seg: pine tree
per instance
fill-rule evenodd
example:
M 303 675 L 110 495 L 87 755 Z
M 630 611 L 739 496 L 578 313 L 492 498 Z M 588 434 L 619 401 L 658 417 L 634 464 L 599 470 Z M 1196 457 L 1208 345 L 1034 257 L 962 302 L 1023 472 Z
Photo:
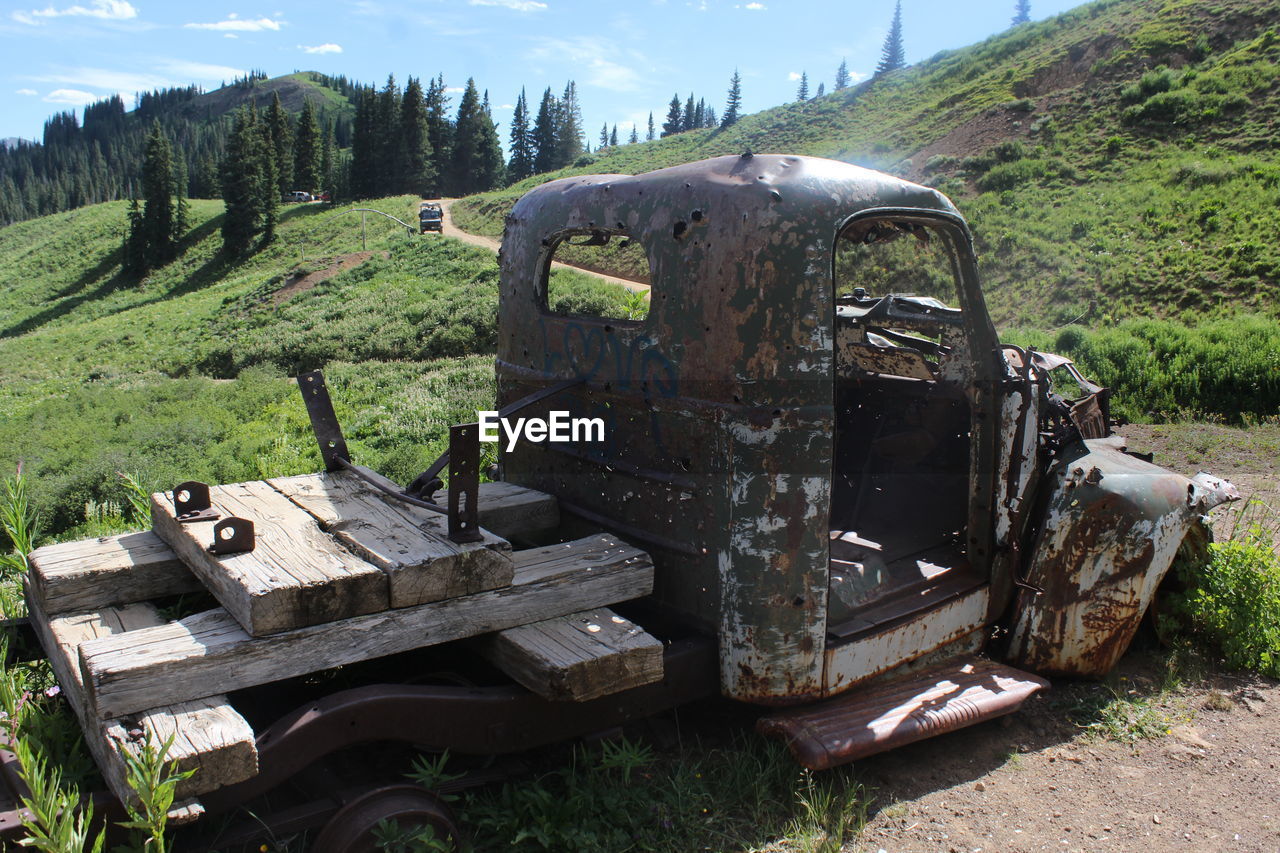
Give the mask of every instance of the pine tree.
M 714 108 L 707 106 L 705 112 L 704 127 L 711 128 L 718 127 L 719 123 Z
M 653 141 L 655 138 L 655 125 L 652 110 L 648 117 L 646 141 Z
M 901 0 L 895 4 L 895 11 L 889 32 L 885 40 L 882 50 L 882 56 L 875 72 L 877 76 L 905 67 L 905 54 L 903 40 L 901 12 Z
M 556 168 L 572 165 L 583 154 L 583 128 L 581 110 L 576 91 L 576 83 L 569 79 L 563 95 L 558 104 L 556 130 Z
M 137 276 L 143 275 L 147 270 L 146 242 L 142 219 L 142 213 L 137 198 L 133 197 L 130 201 L 128 212 L 128 227 L 124 243 L 122 268 L 125 273 Z
M 678 93 L 675 93 L 669 105 L 668 114 L 662 126 L 662 131 L 661 136 L 666 137 L 681 132 L 683 125 L 682 112 L 680 99 Z
M 439 74 L 435 80 L 429 81 L 426 96 L 429 140 L 432 148 L 434 165 L 440 187 L 447 187 L 451 184 L 448 172 L 450 165 L 453 127 L 448 117 L 449 98 L 446 92 L 443 75 Z
M 145 267 L 150 270 L 165 263 L 174 257 L 174 212 L 173 195 L 174 183 L 172 149 L 158 122 L 154 121 L 147 141 L 142 176 L 144 206 L 142 216 L 142 226 L 144 243 Z
M 294 152 L 293 175 L 295 187 L 304 191 L 313 192 L 321 188 L 323 181 L 322 163 L 323 153 L 323 142 L 320 128 L 310 99 L 304 99 L 303 107 L 299 115 L 294 136 Z
M 522 88 L 515 107 L 512 120 L 509 141 L 510 157 L 507 168 L 508 179 L 512 182 L 517 182 L 533 174 L 533 143 L 529 121 L 526 91 Z
M 741 106 L 741 83 L 739 71 L 735 69 L 732 77 L 725 109 L 721 123 L 721 127 L 728 127 L 738 122 Z
M 221 169 L 221 183 L 225 208 L 222 230 L 224 251 L 235 256 L 248 250 L 261 222 L 261 202 L 260 187 L 263 176 L 262 164 L 265 151 L 255 111 L 247 107 L 242 107 L 237 111 Z
M 378 133 L 376 94 L 372 89 L 362 89 L 358 97 L 353 128 L 349 174 L 350 191 L 355 198 L 367 198 L 377 195 L 377 181 Z
M 438 182 L 430 143 L 427 110 L 424 93 L 419 80 L 409 77 L 402 98 L 399 122 L 399 175 L 401 183 L 391 191 L 418 193 L 421 198 L 431 194 Z
M 637 126 L 633 123 L 628 141 L 628 144 L 634 144 L 638 143 L 639 139 Z
M 608 146 L 609 142 L 609 130 L 608 123 L 605 122 L 600 132 L 599 143 L 598 149 Z
M 820 82 L 816 91 L 815 98 L 822 98 L 825 94 L 825 82 Z
M 278 169 L 279 160 L 274 146 L 275 138 L 272 124 L 266 121 L 259 121 L 258 125 L 261 134 L 260 177 L 257 186 L 256 200 L 260 217 L 262 239 L 259 246 L 269 244 L 274 238 L 274 230 L 278 220 L 278 206 L 281 195 L 278 190 L 280 179 Z
M 400 152 L 400 118 L 402 95 L 393 75 L 389 75 L 387 82 L 376 99 L 373 173 L 375 177 L 371 195 L 380 196 L 393 194 L 399 191 L 400 179 L 398 164 Z
M 617 127 L 616 123 L 613 127 L 609 137 L 609 146 L 617 146 L 619 143 L 618 138 Z
M 1030 22 L 1030 4 L 1029 0 L 1016 0 L 1015 7 L 1015 13 L 1011 21 L 1011 26 L 1016 26 Z
M 190 207 L 188 203 L 188 176 L 184 159 L 180 157 L 176 160 L 173 172 L 174 217 L 171 237 L 174 251 L 190 227 Z
M 499 187 L 503 179 L 503 161 L 496 130 L 490 116 L 484 109 L 473 79 L 469 79 L 461 101 L 455 123 L 454 142 L 452 154 L 452 171 L 455 191 L 462 196 Z
M 280 100 L 279 92 L 275 91 L 266 115 L 266 123 L 273 152 L 277 194 L 283 196 L 292 190 L 293 174 L 293 132 L 292 123 Z
M 556 155 L 556 126 L 558 107 L 549 87 L 544 92 L 534 124 L 532 132 L 532 140 L 534 152 L 534 173 L 548 172 L 557 168 Z
M 809 98 L 809 89 L 807 76 L 807 72 L 802 71 L 799 85 L 797 93 L 797 100 L 801 102 L 807 101 Z
M 838 91 L 848 87 L 851 81 L 850 75 L 848 69 L 846 60 L 842 58 L 842 60 L 837 70 L 835 78 L 835 90 Z

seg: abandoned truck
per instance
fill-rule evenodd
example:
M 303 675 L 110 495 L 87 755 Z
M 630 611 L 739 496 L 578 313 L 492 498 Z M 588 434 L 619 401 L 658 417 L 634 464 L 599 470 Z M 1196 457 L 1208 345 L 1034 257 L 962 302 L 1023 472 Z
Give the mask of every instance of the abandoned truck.
M 302 775 L 316 789 L 318 765 L 347 747 L 388 740 L 463 756 L 504 754 L 596 731 L 714 694 L 760 707 L 759 731 L 785 740 L 802 763 L 817 770 L 1014 710 L 1052 675 L 1101 676 L 1124 652 L 1184 540 L 1197 540 L 1206 512 L 1237 495 L 1230 484 L 1205 473 L 1189 479 L 1153 465 L 1111 432 L 1107 394 L 1064 358 L 1000 343 L 984 303 L 971 236 L 956 208 L 938 191 L 837 161 L 744 153 L 633 176 L 591 175 L 552 181 L 524 195 L 509 215 L 503 240 L 496 368 L 500 416 L 552 414 L 604 423 L 593 441 L 500 444 L 493 482 L 481 483 L 478 424 L 453 426 L 448 453 L 404 489 L 352 460 L 319 373 L 299 377 L 327 473 L 212 488 L 188 482 L 152 497 L 155 532 L 102 543 L 67 543 L 36 551 L 28 597 L 35 626 L 112 787 L 112 730 L 184 730 L 173 709 L 212 720 L 187 759 L 201 769 L 178 794 L 187 816 L 224 812 Z M 429 822 L 455 838 L 460 830 L 435 794 L 386 783 L 336 792 L 274 812 L 257 807 L 249 829 L 322 826 L 315 850 L 365 850 L 375 823 L 388 816 Z M 558 257 L 590 266 L 589 252 L 631 269 L 650 286 L 646 311 L 563 294 L 551 264 Z M 150 615 L 59 614 L 186 590 L 194 575 L 223 606 L 169 623 Z M 414 684 L 434 666 L 414 656 L 427 645 L 461 678 Z M 299 677 L 342 665 L 340 683 Z M 341 577 L 320 576 L 327 560 L 341 562 Z M 448 465 L 447 502 L 434 498 Z

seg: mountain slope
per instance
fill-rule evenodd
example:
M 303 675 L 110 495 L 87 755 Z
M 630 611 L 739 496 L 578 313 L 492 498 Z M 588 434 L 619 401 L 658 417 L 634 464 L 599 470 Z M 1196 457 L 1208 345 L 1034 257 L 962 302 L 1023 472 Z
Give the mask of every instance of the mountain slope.
M 729 128 L 686 133 L 643 144 L 604 149 L 589 163 L 457 204 L 458 223 L 485 233 L 500 234 L 502 217 L 521 192 L 545 179 L 579 173 L 632 173 L 743 150 L 812 154 L 857 162 L 937 186 L 957 202 L 974 227 L 990 302 L 998 322 L 1058 326 L 1080 317 L 1093 321 L 1158 314 L 1187 320 L 1246 311 L 1280 314 L 1280 246 L 1272 239 L 1280 164 L 1272 141 L 1280 118 L 1280 42 L 1273 28 L 1280 15 L 1280 0 L 1100 0 L 1041 23 L 1029 24 L 853 88 L 748 116 Z

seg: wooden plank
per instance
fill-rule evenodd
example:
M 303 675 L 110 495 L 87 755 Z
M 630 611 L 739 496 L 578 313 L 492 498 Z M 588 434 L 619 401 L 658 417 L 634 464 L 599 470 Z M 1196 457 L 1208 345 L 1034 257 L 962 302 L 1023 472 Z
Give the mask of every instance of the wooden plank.
M 30 554 L 32 591 L 40 601 L 44 612 L 53 615 L 132 603 L 166 596 L 204 590 L 203 585 L 182 563 L 167 544 L 151 531 L 147 531 L 43 546 Z
M 165 540 L 249 634 L 258 636 L 383 610 L 389 606 L 387 578 L 379 569 L 343 549 L 333 538 L 322 532 L 313 518 L 263 481 L 211 487 L 211 504 L 224 516 L 243 517 L 255 522 L 256 544 L 254 551 L 222 556 L 209 554 L 214 524 L 207 522 L 184 524 L 177 521 L 170 493 L 151 495 L 154 531 Z
M 516 573 L 511 586 L 454 599 L 376 613 L 264 637 L 251 637 L 221 608 L 161 626 L 85 642 L 80 648 L 81 669 L 99 717 L 119 716 L 166 701 L 178 701 L 213 692 L 228 692 L 337 666 L 496 631 L 649 594 L 653 584 L 653 565 L 647 554 L 604 534 L 556 548 L 514 553 Z
M 78 717 L 89 749 L 113 793 L 120 799 L 134 798 L 119 749 L 130 740 L 129 731 L 150 731 L 157 745 L 174 734 L 167 758 L 176 761 L 180 770 L 194 769 L 197 773 L 177 785 L 176 797 L 181 801 L 253 777 L 257 772 L 257 755 L 254 734 L 247 722 L 227 704 L 225 696 L 214 696 L 147 710 L 130 719 L 100 720 L 90 706 L 84 691 L 77 648 L 86 641 L 165 624 L 154 607 L 145 603 L 49 618 L 34 595 L 27 595 L 31 622 L 46 650 L 64 696 Z M 199 803 L 178 803 L 173 808 L 199 807 Z
M 550 700 L 584 701 L 660 680 L 663 674 L 662 643 L 635 624 L 605 607 L 511 628 L 479 639 L 478 648 L 485 657 L 525 687 Z
M 276 478 L 267 482 L 314 518 L 323 529 L 361 557 L 388 574 L 390 607 L 413 606 L 509 585 L 515 568 L 509 556 L 511 546 L 506 540 L 482 530 L 481 542 L 458 544 L 447 538 L 447 516 L 388 498 L 349 471 Z
M 502 482 L 483 482 L 479 484 L 478 499 L 479 524 L 482 528 L 508 540 L 526 537 L 553 530 L 560 525 L 560 516 L 557 499 L 552 495 L 532 489 Z M 399 491 L 402 487 L 391 480 L 364 466 L 356 466 L 363 473 L 375 479 L 387 487 Z

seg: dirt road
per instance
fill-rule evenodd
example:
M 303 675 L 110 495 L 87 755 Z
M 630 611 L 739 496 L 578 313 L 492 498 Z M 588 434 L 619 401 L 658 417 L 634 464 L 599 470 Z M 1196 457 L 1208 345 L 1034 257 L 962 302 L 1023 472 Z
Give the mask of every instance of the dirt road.
M 460 229 L 454 224 L 451 213 L 451 206 L 457 199 L 448 198 L 439 200 L 443 211 L 443 234 L 473 245 L 489 249 L 497 253 L 501 247 L 501 241 L 496 238 L 468 233 Z M 606 282 L 624 287 L 634 292 L 648 292 L 649 285 L 632 280 L 611 276 L 553 261 L 552 269 L 570 269 L 580 273 L 590 275 Z

